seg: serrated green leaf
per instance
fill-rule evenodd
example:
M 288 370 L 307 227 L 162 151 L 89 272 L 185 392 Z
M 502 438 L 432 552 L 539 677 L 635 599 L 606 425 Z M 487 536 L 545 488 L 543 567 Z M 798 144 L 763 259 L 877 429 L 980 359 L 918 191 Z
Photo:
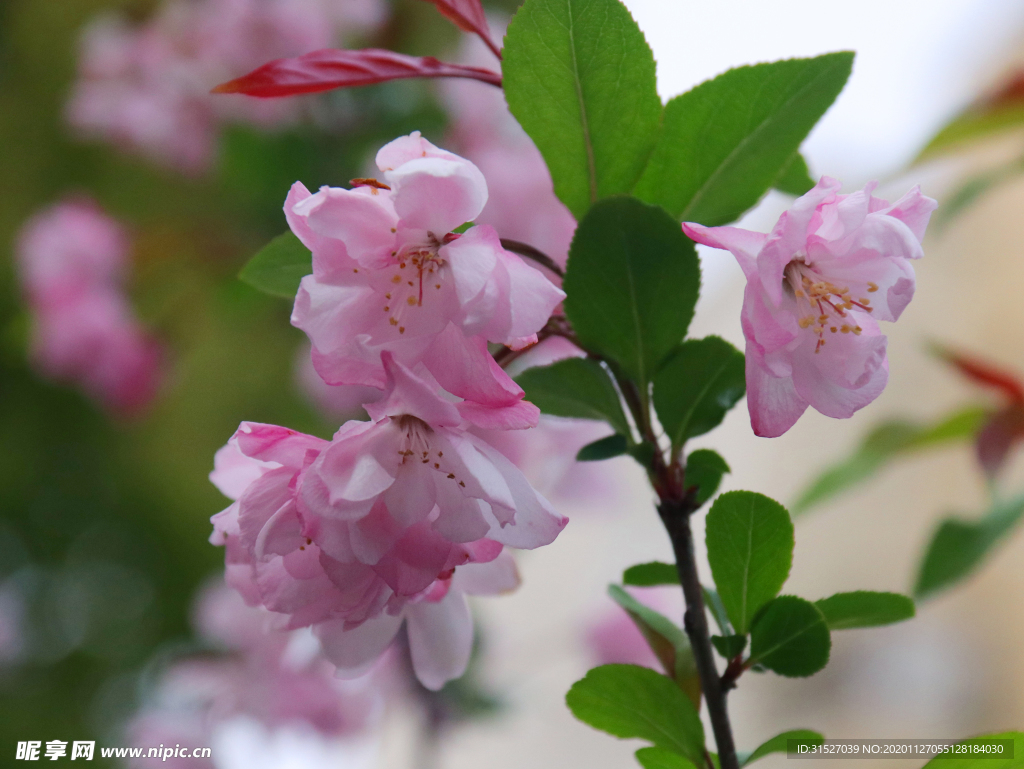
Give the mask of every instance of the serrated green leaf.
M 577 461 L 585 462 L 592 461 L 601 461 L 627 454 L 628 446 L 627 440 L 623 435 L 616 433 L 585 445 L 579 450 L 576 456 Z
M 515 381 L 525 390 L 525 398 L 535 404 L 544 413 L 562 417 L 591 419 L 606 421 L 621 435 L 630 435 L 630 429 L 617 392 L 609 374 L 598 361 L 584 358 L 569 358 L 547 366 L 531 368 L 520 374 Z
M 878 626 L 890 624 L 911 618 L 916 614 L 913 600 L 906 596 L 890 592 L 854 591 L 835 594 L 827 598 L 816 601 L 815 604 L 822 613 L 830 630 L 837 630 Z
M 731 635 L 727 636 L 713 635 L 710 638 L 713 645 L 722 657 L 729 660 L 741 654 L 745 648 L 747 643 L 747 636 L 743 635 Z
M 726 636 L 733 635 L 734 631 L 733 627 L 720 596 L 716 590 L 702 586 L 702 593 L 706 607 L 711 611 L 712 615 L 722 634 Z
M 676 565 L 654 561 L 629 567 L 623 573 L 623 583 L 630 586 L 645 587 L 664 585 L 676 585 L 680 584 Z
M 717 590 L 736 633 L 745 634 L 749 632 L 755 613 L 778 594 L 789 573 L 794 545 L 793 526 L 788 513 L 782 505 L 763 495 L 747 491 L 732 491 L 719 496 L 709 511 L 706 521 L 706 542 L 709 561 Z
M 985 744 L 997 740 L 1012 740 L 1012 758 L 1010 750 L 1004 750 L 1004 758 L 994 757 L 990 754 L 970 755 L 959 757 L 940 755 L 927 762 L 922 769 L 1017 769 L 1024 766 L 1024 732 L 1016 731 L 995 733 L 964 740 L 960 744 Z
M 691 761 L 678 754 L 671 751 L 656 747 L 648 747 L 636 751 L 635 756 L 639 764 L 646 769 L 697 769 Z
M 779 191 L 796 196 L 801 196 L 814 187 L 815 182 L 811 175 L 805 159 L 798 151 L 783 168 L 772 186 Z
M 620 197 L 602 201 L 593 207 L 577 228 L 572 244 L 563 286 L 566 292 L 565 311 L 582 345 L 616 362 L 631 379 L 645 387 L 670 351 L 680 342 L 689 326 L 699 291 L 700 277 L 699 263 L 692 242 L 684 236 L 678 224 L 662 210 L 631 198 Z
M 654 376 L 654 404 L 659 419 L 675 450 L 682 446 L 687 439 L 706 433 L 721 423 L 725 415 L 745 393 L 744 355 L 725 340 L 714 335 L 701 339 L 686 340 L 672 352 Z
M 631 665 L 606 665 L 589 671 L 585 677 L 575 683 L 566 695 L 566 702 L 575 717 L 594 727 L 621 738 L 638 738 L 647 740 L 656 746 L 682 755 L 695 763 L 703 761 L 704 741 L 703 727 L 694 705 L 672 680 L 648 668 Z
M 740 765 L 745 766 L 767 755 L 774 753 L 788 753 L 788 741 L 797 740 L 800 744 L 813 745 L 820 745 L 824 743 L 824 736 L 812 730 L 798 729 L 783 732 L 768 740 L 757 748 Z
M 991 551 L 1018 525 L 1024 512 L 1024 495 L 996 504 L 981 520 L 973 521 L 951 518 L 941 523 L 927 548 L 913 593 L 920 598 L 930 596 L 940 590 L 950 587 L 971 574 Z
M 893 458 L 935 446 L 972 439 L 989 415 L 988 409 L 970 407 L 952 413 L 932 424 L 922 424 L 903 421 L 885 422 L 872 430 L 851 457 L 829 468 L 807 487 L 793 506 L 794 515 L 801 514 L 872 476 L 890 463 Z
M 310 252 L 293 233 L 289 231 L 273 239 L 245 264 L 239 274 L 239 278 L 250 286 L 271 295 L 293 300 L 298 290 L 301 279 L 312 272 L 312 256 Z
M 662 105 L 656 90 L 655 61 L 644 36 L 626 8 L 617 0 L 526 0 L 509 24 L 504 46 L 502 67 L 504 90 L 509 109 L 536 144 L 548 165 L 556 194 L 579 221 L 595 201 L 611 195 L 629 193 L 642 173 L 660 132 Z
M 655 610 L 650 608 L 616 585 L 609 585 L 608 592 L 611 598 L 626 611 L 643 636 L 668 675 L 673 678 L 694 704 L 698 708 L 701 694 L 699 677 L 688 638 L 676 624 Z
M 675 217 L 711 226 L 729 223 L 758 202 L 798 151 L 800 144 L 841 91 L 852 69 L 853 52 L 839 52 L 808 59 L 795 59 L 735 68 L 669 101 L 665 109 L 663 132 L 633 194 L 645 201 L 661 205 Z
M 685 470 L 685 482 L 687 487 L 696 486 L 697 490 L 695 499 L 698 505 L 702 505 L 715 494 L 720 484 L 722 476 L 730 471 L 729 466 L 721 456 L 711 449 L 698 449 L 687 456 Z
M 780 596 L 768 603 L 758 614 L 751 628 L 750 660 L 784 676 L 791 677 L 806 677 L 819 671 L 827 664 L 831 646 L 830 633 L 823 614 L 813 603 L 794 596 Z

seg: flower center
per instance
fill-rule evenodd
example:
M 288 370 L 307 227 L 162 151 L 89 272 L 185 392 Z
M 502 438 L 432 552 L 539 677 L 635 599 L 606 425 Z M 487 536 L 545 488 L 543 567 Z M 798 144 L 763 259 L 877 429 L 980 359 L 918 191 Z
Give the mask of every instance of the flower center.
M 442 244 L 432 233 L 428 233 L 428 242 L 424 244 L 407 245 L 392 253 L 394 261 L 391 267 L 387 268 L 389 272 L 393 270 L 390 289 L 385 295 L 384 312 L 389 313 L 389 325 L 398 327 L 399 334 L 405 334 L 403 316 L 408 308 L 423 306 L 424 293 L 441 289 L 443 281 L 443 269 L 448 262 L 437 254 Z
M 454 481 L 461 489 L 466 487 L 465 482 L 457 477 L 446 465 L 443 450 L 434 450 L 431 445 L 431 441 L 434 431 L 427 423 L 412 415 L 401 415 L 395 419 L 399 428 L 404 431 L 405 435 L 398 453 L 402 456 L 401 465 L 410 464 L 418 460 L 421 464 L 425 464 L 448 479 Z
M 799 255 L 784 268 L 783 288 L 796 302 L 800 329 L 809 329 L 818 337 L 815 349 L 817 354 L 826 343 L 826 332 L 860 335 L 863 330 L 847 313 L 855 308 L 868 313 L 873 311 L 869 298 L 853 298 L 849 288 L 832 282 L 811 268 Z M 869 282 L 866 289 L 870 293 L 878 290 L 878 285 Z

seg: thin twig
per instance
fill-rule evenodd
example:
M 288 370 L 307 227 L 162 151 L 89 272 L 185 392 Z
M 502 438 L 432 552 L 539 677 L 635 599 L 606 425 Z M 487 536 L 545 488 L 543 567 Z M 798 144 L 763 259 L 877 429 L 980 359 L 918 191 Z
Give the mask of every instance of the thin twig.
M 697 572 L 690 518 L 693 511 L 692 499 L 664 500 L 658 505 L 658 511 L 672 542 L 686 605 L 684 627 L 689 638 L 716 741 L 721 769 L 739 769 L 738 761 L 726 704 L 726 693 L 718 673 L 712 650 L 703 600 L 701 583 Z
M 513 239 L 501 238 L 500 241 L 502 247 L 506 250 L 511 251 L 534 261 L 541 265 L 561 278 L 564 277 L 564 272 L 560 266 L 550 257 L 538 249 L 528 244 Z

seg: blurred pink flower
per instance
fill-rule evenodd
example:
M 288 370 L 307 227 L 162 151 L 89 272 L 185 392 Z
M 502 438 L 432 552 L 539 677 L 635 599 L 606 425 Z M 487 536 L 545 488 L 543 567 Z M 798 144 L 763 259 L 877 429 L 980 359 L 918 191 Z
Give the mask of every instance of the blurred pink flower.
M 295 183 L 284 208 L 292 230 L 313 253 L 313 274 L 302 279 L 291 321 L 311 338 L 315 368 L 328 384 L 359 384 L 382 387 L 385 377 L 380 354 L 387 350 L 406 366 L 422 363 L 442 387 L 467 401 L 461 408 L 465 417 L 484 427 L 527 427 L 536 423 L 537 409 L 521 401 L 523 391 L 496 365 L 486 347 L 486 340 L 520 348 L 536 341 L 536 334 L 565 295 L 539 272 L 502 247 L 492 228 L 478 225 L 457 236 L 450 231 L 478 216 L 487 199 L 487 183 L 474 164 L 433 146 L 417 133 L 391 141 L 377 154 L 377 164 L 388 183 L 373 182 L 350 190 L 326 187 L 311 195 L 301 183 Z
M 378 724 L 391 670 L 380 665 L 359 681 L 342 681 L 333 676 L 333 667 L 319 655 L 316 640 L 306 631 L 287 633 L 269 629 L 270 612 L 246 606 L 236 593 L 220 584 L 203 592 L 197 606 L 199 636 L 220 646 L 223 656 L 182 659 L 164 672 L 144 708 L 127 727 L 128 741 L 139 746 L 213 746 L 214 756 L 200 762 L 190 756 L 132 760 L 131 767 L 167 766 L 180 767 L 276 766 L 265 757 L 253 763 L 247 749 L 231 737 L 240 730 L 267 749 L 297 733 L 314 743 L 332 762 L 315 765 L 338 765 L 342 757 L 367 754 L 373 740 L 371 731 Z
M 383 19 L 384 5 L 378 0 L 169 0 L 145 24 L 133 26 L 119 16 L 101 16 L 82 31 L 78 80 L 67 107 L 68 120 L 83 136 L 112 142 L 139 152 L 156 161 L 190 174 L 206 171 L 213 159 L 220 125 L 226 121 L 241 121 L 269 127 L 293 122 L 303 105 L 298 100 L 264 100 L 210 95 L 210 88 L 277 58 L 295 56 L 332 45 L 338 31 L 359 32 Z
M 227 581 L 250 602 L 280 613 L 289 628 L 314 625 L 328 656 L 342 671 L 360 672 L 383 652 L 406 620 L 414 669 L 424 685 L 436 689 L 465 670 L 472 644 L 472 624 L 464 594 L 505 592 L 519 582 L 511 556 L 501 554 L 503 545 L 530 549 L 551 543 L 566 523 L 533 489 L 512 463 L 482 440 L 466 432 L 459 408 L 437 394 L 437 390 L 383 353 L 388 386 L 382 399 L 367 407 L 374 422 L 346 422 L 330 442 L 281 428 L 245 423 L 217 456 L 211 479 L 235 503 L 214 517 L 213 543 L 226 545 Z
M 732 251 L 748 279 L 741 318 L 746 341 L 747 402 L 755 434 L 773 438 L 786 432 L 809 405 L 828 417 L 846 418 L 878 397 L 887 382 L 886 340 L 876 320 L 896 321 L 912 298 L 915 285 L 914 271 L 908 260 L 922 257 L 921 241 L 936 202 L 915 188 L 894 204 L 871 196 L 874 182 L 855 194 L 839 195 L 840 182 L 826 176 L 783 214 L 770 235 L 731 227 L 706 227 L 693 223 L 683 223 L 685 233 L 699 243 Z
M 160 378 L 161 348 L 136 321 L 120 284 L 127 265 L 128 244 L 122 227 L 91 203 L 78 201 L 58 204 L 37 214 L 23 228 L 16 249 L 20 277 L 32 316 L 30 354 L 37 368 L 48 378 L 78 384 L 86 394 L 110 410 L 122 414 L 136 413 L 150 403 L 157 393 Z

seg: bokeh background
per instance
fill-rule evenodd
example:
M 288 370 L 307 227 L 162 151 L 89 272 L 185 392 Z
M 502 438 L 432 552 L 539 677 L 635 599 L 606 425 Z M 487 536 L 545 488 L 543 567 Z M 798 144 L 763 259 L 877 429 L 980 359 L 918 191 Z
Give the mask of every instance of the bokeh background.
M 236 124 L 221 130 L 217 161 L 209 173 L 188 177 L 102 142 L 83 142 L 69 131 L 63 110 L 76 75 L 77 42 L 82 25 L 111 8 L 142 21 L 159 5 L 155 0 L 3 0 L 0 11 L 0 531 L 0 766 L 13 762 L 15 741 L 75 734 L 108 745 L 126 744 L 120 730 L 144 697 L 146 677 L 164 660 L 195 646 L 188 611 L 199 584 L 222 569 L 222 551 L 207 544 L 209 517 L 226 503 L 206 479 L 215 452 L 243 419 L 280 424 L 326 437 L 338 426 L 304 398 L 295 374 L 304 336 L 288 325 L 289 304 L 252 290 L 234 277 L 250 255 L 286 227 L 279 206 L 296 178 L 313 188 L 358 177 L 381 142 L 415 129 L 440 142 L 447 117 L 435 85 L 408 82 L 319 97 L 318 121 L 271 133 Z M 850 84 L 804 146 L 812 172 L 838 176 L 849 190 L 880 178 L 883 196 L 897 197 L 915 182 L 941 202 L 966 175 L 1016 160 L 1024 139 L 1012 130 L 926 165 L 908 167 L 922 146 L 952 116 L 1024 64 L 1024 12 L 1016 2 L 890 0 L 843 5 L 787 0 L 767 2 L 627 1 L 654 50 L 664 99 L 733 65 L 852 48 L 859 53 Z M 730 702 L 741 747 L 749 749 L 784 728 L 808 727 L 837 738 L 957 737 L 1024 726 L 1024 571 L 1024 536 L 1012 536 L 972 580 L 920 606 L 916 620 L 889 628 L 836 634 L 829 668 L 809 681 L 746 674 Z M 481 677 L 504 704 L 498 714 L 449 729 L 439 750 L 441 767 L 628 767 L 637 744 L 620 743 L 574 720 L 564 706 L 564 691 L 596 661 L 589 633 L 616 610 L 603 591 L 629 564 L 672 556 L 638 469 L 622 458 L 604 464 L 614 488 L 599 498 L 558 500 L 571 523 L 554 546 L 521 558 L 524 586 L 513 596 L 477 604 L 485 636 Z M 889 332 L 890 385 L 876 403 L 845 423 L 807 413 L 789 434 L 770 443 L 752 436 L 742 407 L 708 440 L 733 466 L 723 487 L 758 490 L 788 504 L 821 469 L 847 454 L 870 426 L 887 417 L 932 418 L 986 397 L 925 352 L 930 339 L 957 344 L 1024 372 L 1019 330 L 1024 327 L 1024 176 L 994 187 L 948 225 L 930 231 L 914 304 Z M 161 393 L 144 416 L 130 420 L 111 418 L 73 388 L 44 380 L 26 362 L 28 318 L 11 259 L 17 231 L 35 211 L 72 193 L 86 193 L 130 227 L 133 244 L 129 294 L 139 318 L 160 337 L 169 353 Z M 922 549 L 942 515 L 982 513 L 989 493 L 967 444 L 895 462 L 874 481 L 799 519 L 791 591 L 813 598 L 855 588 L 909 592 Z M 399 0 L 371 40 L 405 52 L 454 57 L 462 37 L 428 2 Z M 693 333 L 717 333 L 738 345 L 742 277 L 727 253 L 704 251 L 705 289 Z M 393 703 L 377 738 L 379 767 L 415 767 L 421 716 L 414 703 Z M 742 224 L 767 230 L 790 199 L 773 192 Z M 1000 483 L 1007 491 L 1024 488 L 1024 461 L 1015 456 Z M 510 0 L 488 4 L 497 17 L 515 10 Z

